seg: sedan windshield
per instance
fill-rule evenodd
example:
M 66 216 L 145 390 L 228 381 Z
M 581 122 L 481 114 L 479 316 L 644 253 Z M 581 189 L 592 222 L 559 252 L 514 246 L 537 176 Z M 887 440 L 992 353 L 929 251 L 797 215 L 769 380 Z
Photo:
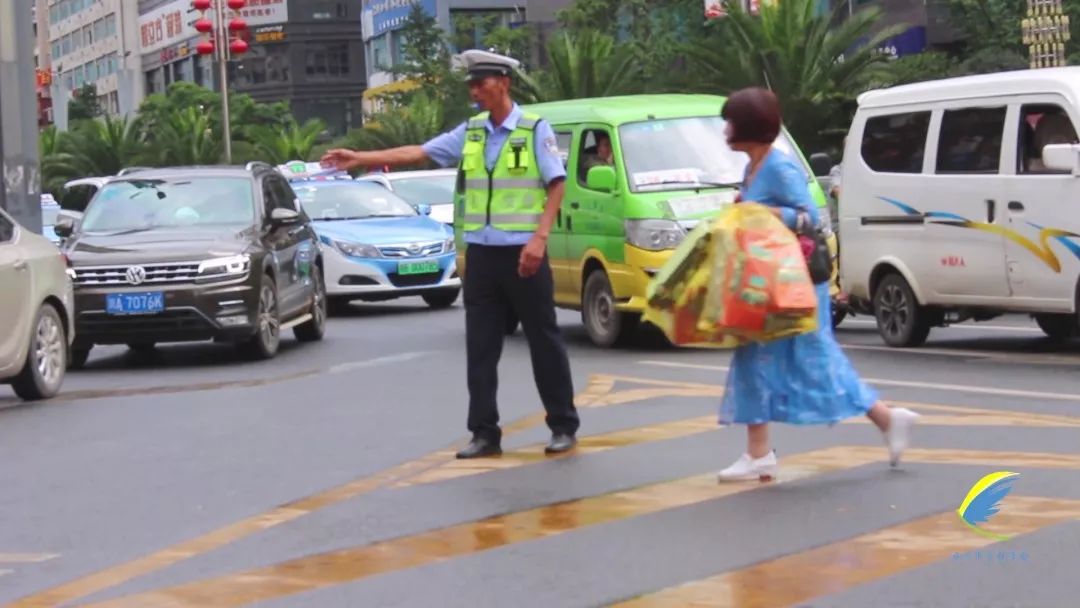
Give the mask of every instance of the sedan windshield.
M 421 204 L 435 205 L 452 203 L 456 182 L 456 175 L 451 174 L 447 175 L 437 175 L 422 177 L 401 178 L 392 180 L 394 192 L 414 206 Z
M 684 189 L 694 186 L 737 186 L 742 182 L 749 159 L 745 154 L 733 151 L 727 144 L 725 134 L 725 121 L 718 116 L 698 117 L 657 120 L 627 124 L 619 128 L 619 137 L 625 165 L 631 187 L 634 192 Z M 779 149 L 795 158 L 807 177 L 806 169 L 794 153 L 792 143 L 782 132 L 775 143 Z
M 293 188 L 297 195 L 306 214 L 313 220 L 323 220 L 327 221 L 381 217 L 417 216 L 417 212 L 409 203 L 381 186 L 373 183 L 351 182 L 321 185 L 310 184 L 300 185 L 294 184 Z
M 173 179 L 153 179 L 114 181 L 104 186 L 88 207 L 82 228 L 86 232 L 139 231 L 160 228 L 174 228 L 200 226 L 248 226 L 255 220 L 255 207 L 251 180 L 246 178 L 226 177 L 185 177 Z

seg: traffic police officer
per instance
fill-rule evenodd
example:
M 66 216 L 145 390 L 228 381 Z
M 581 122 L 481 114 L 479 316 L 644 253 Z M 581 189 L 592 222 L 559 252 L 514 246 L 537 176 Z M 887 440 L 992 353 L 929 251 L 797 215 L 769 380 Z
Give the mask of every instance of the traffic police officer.
M 464 196 L 454 213 L 465 234 L 467 277 L 464 281 L 467 344 L 469 403 L 468 427 L 474 438 L 457 456 L 471 458 L 501 454 L 501 433 L 497 403 L 497 371 L 505 333 L 505 316 L 511 308 L 520 320 L 529 343 L 534 379 L 547 414 L 546 421 L 553 434 L 546 453 L 562 453 L 575 447 L 579 418 L 573 402 L 573 388 L 567 353 L 556 321 L 552 273 L 545 249 L 563 199 L 566 174 L 550 124 L 524 111 L 510 98 L 511 74 L 520 62 L 488 51 L 475 50 L 463 52 L 471 98 L 484 112 L 422 145 L 375 151 L 330 150 L 322 159 L 323 164 L 346 170 L 364 166 L 415 165 L 429 159 L 442 166 L 458 165 Z

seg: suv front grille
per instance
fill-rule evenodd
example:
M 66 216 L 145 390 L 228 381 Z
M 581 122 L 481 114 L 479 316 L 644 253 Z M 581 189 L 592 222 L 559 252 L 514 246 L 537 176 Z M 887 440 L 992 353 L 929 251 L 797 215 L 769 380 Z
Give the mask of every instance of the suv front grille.
M 75 284 L 81 286 L 114 285 L 148 285 L 193 282 L 198 275 L 199 262 L 177 262 L 171 263 L 118 265 L 108 266 L 97 266 L 75 267 Z M 140 282 L 134 283 L 128 280 L 128 269 L 140 267 L 145 271 L 145 278 Z
M 444 253 L 446 245 L 444 240 L 427 242 L 414 243 L 406 245 L 391 245 L 379 247 L 379 251 L 384 257 L 393 258 L 425 257 Z
M 116 316 L 98 312 L 84 312 L 79 315 L 79 331 L 89 335 L 121 333 L 134 333 L 197 332 L 215 329 L 214 325 L 203 315 L 192 309 L 174 309 L 151 315 L 132 315 Z

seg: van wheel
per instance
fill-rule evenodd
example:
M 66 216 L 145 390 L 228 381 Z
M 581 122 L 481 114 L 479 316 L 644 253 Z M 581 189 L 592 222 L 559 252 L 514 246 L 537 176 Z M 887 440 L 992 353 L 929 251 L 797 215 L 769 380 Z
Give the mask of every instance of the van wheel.
M 926 310 L 918 302 L 910 286 L 902 276 L 894 273 L 885 277 L 878 286 L 873 297 L 873 305 L 879 333 L 888 345 L 896 347 L 906 347 L 919 346 L 926 342 L 931 326 Z
M 44 303 L 38 313 L 23 369 L 11 384 L 16 395 L 25 400 L 34 400 L 47 399 L 56 395 L 62 385 L 67 367 L 67 344 L 64 324 L 59 314 L 51 304 Z
M 1069 314 L 1039 314 L 1034 316 L 1036 322 L 1042 331 L 1050 338 L 1055 341 L 1067 341 L 1076 338 L 1080 333 L 1080 326 L 1075 315 Z
M 617 310 L 612 288 L 606 273 L 601 270 L 596 270 L 591 273 L 586 281 L 583 292 L 582 317 L 587 333 L 594 344 L 603 347 L 609 347 L 624 341 L 633 334 L 640 320 L 640 316 L 621 312 Z

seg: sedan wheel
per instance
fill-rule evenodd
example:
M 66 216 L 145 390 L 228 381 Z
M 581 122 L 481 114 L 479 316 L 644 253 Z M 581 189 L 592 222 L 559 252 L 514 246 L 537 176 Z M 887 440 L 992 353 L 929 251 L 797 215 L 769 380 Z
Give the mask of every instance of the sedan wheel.
M 67 353 L 66 334 L 63 322 L 55 308 L 49 304 L 44 304 L 39 312 L 24 369 L 12 383 L 13 389 L 19 397 L 28 400 L 34 400 L 50 398 L 58 392 L 63 382 L 67 366 L 66 357 Z

